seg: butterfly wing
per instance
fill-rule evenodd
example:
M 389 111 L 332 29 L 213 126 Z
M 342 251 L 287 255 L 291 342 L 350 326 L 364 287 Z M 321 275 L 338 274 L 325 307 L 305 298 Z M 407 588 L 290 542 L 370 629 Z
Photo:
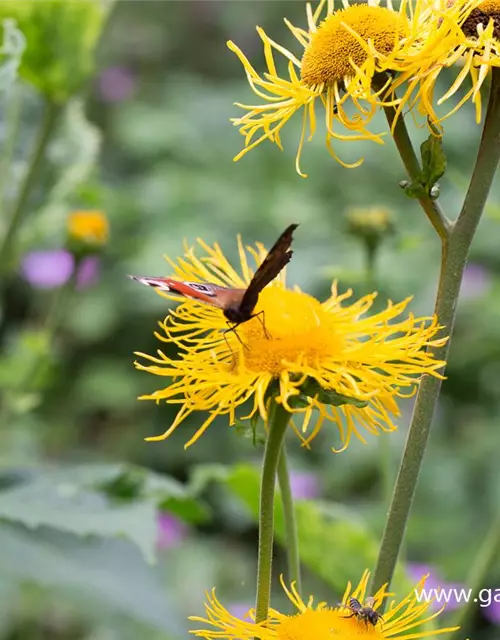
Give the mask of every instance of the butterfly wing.
M 163 291 L 176 294 L 206 303 L 219 308 L 223 308 L 224 304 L 224 293 L 227 289 L 211 283 L 202 283 L 196 282 L 178 281 L 168 277 L 160 277 L 138 276 L 131 275 L 130 278 L 140 283 L 157 289 Z
M 262 263 L 258 268 L 240 302 L 239 310 L 241 314 L 251 316 L 253 310 L 257 302 L 260 291 L 274 279 L 289 262 L 293 254 L 290 248 L 293 238 L 293 232 L 299 226 L 296 224 L 291 224 L 283 232 L 270 250 Z

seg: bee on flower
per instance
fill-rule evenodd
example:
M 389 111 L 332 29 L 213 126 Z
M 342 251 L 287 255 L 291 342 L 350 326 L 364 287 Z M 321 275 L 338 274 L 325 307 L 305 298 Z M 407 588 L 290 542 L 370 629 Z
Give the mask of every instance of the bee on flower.
M 305 603 L 293 583 L 289 589 L 281 580 L 285 593 L 297 611 L 292 615 L 286 614 L 274 609 L 270 609 L 267 620 L 259 623 L 255 622 L 255 613 L 252 609 L 244 619 L 232 615 L 217 598 L 214 590 L 209 594 L 205 605 L 206 617 L 190 617 L 192 621 L 198 622 L 204 625 L 203 629 L 191 631 L 194 636 L 208 640 L 223 638 L 227 640 L 250 640 L 257 636 L 261 640 L 280 640 L 291 637 L 295 640 L 352 640 L 385 640 L 415 640 L 434 637 L 454 631 L 458 628 L 430 629 L 425 625 L 439 616 L 443 609 L 429 614 L 428 610 L 432 603 L 426 601 L 418 602 L 417 595 L 425 585 L 425 576 L 401 601 L 391 600 L 383 616 L 375 615 L 379 607 L 395 594 L 388 593 L 384 585 L 372 598 L 366 598 L 370 573 L 366 571 L 358 585 L 353 589 L 350 582 L 347 586 L 341 604 L 335 608 L 324 602 L 315 603 L 312 595 Z M 346 615 L 353 601 L 357 603 L 370 601 L 371 621 L 367 621 L 358 615 Z

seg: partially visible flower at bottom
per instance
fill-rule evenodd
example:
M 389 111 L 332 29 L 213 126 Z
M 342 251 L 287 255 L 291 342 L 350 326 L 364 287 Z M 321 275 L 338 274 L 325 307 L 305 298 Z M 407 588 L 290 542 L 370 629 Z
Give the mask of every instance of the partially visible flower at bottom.
M 190 620 L 202 623 L 207 628 L 191 631 L 192 635 L 209 640 L 221 639 L 228 640 L 250 640 L 257 637 L 261 640 L 360 640 L 364 638 L 374 640 L 383 640 L 387 638 L 394 640 L 414 640 L 433 637 L 454 631 L 458 628 L 428 629 L 424 626 L 442 612 L 428 613 L 429 603 L 419 603 L 414 594 L 424 587 L 425 577 L 400 601 L 392 600 L 380 620 L 374 625 L 354 615 L 345 607 L 338 606 L 332 607 L 323 602 L 314 603 L 312 595 L 305 603 L 293 584 L 290 589 L 282 582 L 285 593 L 298 611 L 293 615 L 284 614 L 272 608 L 265 622 L 255 623 L 255 611 L 250 611 L 250 619 L 242 619 L 233 615 L 218 601 L 214 590 L 208 596 L 205 606 L 207 618 L 191 617 Z M 346 606 L 352 596 L 365 604 L 367 593 L 367 587 L 370 573 L 366 571 L 357 587 L 353 588 L 349 582 L 341 602 Z M 392 596 L 383 586 L 374 596 L 373 608 L 377 611 L 386 599 Z
M 398 399 L 414 395 L 423 374 L 443 378 L 439 370 L 446 364 L 434 356 L 433 350 L 443 345 L 448 338 L 438 336 L 441 329 L 436 317 L 417 317 L 405 311 L 411 298 L 398 303 L 389 302 L 379 310 L 368 315 L 375 301 L 376 292 L 351 302 L 352 291 L 339 293 L 334 282 L 329 299 L 322 302 L 298 289 L 284 289 L 284 272 L 260 293 L 254 312 L 257 316 L 239 325 L 235 331 L 227 332 L 227 322 L 220 308 L 186 298 L 160 325 L 162 331 L 155 334 L 161 341 L 179 348 L 178 356 L 172 357 L 159 350 L 155 356 L 136 353 L 148 362 L 135 363 L 136 367 L 167 380 L 167 386 L 140 398 L 176 404 L 179 408 L 176 418 L 164 434 L 146 439 L 152 441 L 165 439 L 193 412 L 203 412 L 205 417 L 202 425 L 186 446 L 195 442 L 218 416 L 228 415 L 230 426 L 235 424 L 237 410 L 243 413 L 241 419 L 260 418 L 268 424 L 271 398 L 293 415 L 292 426 L 304 446 L 308 446 L 325 423 L 333 423 L 338 430 L 343 451 L 354 436 L 365 443 L 364 433 L 377 435 L 397 429 L 392 417 L 399 415 Z M 241 276 L 228 262 L 217 244 L 212 248 L 199 240 L 206 254 L 199 259 L 191 248 L 177 263 L 172 262 L 176 279 L 196 283 L 210 282 L 218 286 L 244 289 L 248 286 L 253 274 L 245 248 L 239 241 Z M 260 265 L 266 253 L 262 246 L 248 247 L 248 252 Z M 178 301 L 178 296 L 157 290 L 164 297 Z
M 186 536 L 188 532 L 188 528 L 186 524 L 174 515 L 166 512 L 159 512 L 157 519 L 158 526 L 157 535 L 157 547 L 162 550 L 169 549 L 178 546 Z
M 74 257 L 70 252 L 64 249 L 55 249 L 51 250 L 37 250 L 26 254 L 21 263 L 21 272 L 24 279 L 33 287 L 37 289 L 51 289 L 59 287 L 67 283 L 72 276 L 75 265 Z M 89 256 L 82 260 L 78 268 L 76 288 L 85 288 L 95 283 L 99 279 L 100 262 L 96 256 Z

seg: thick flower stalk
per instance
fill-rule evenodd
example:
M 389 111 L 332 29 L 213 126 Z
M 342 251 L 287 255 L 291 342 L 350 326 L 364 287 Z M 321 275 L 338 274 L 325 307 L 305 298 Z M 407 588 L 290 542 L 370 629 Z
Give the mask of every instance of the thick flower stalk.
M 395 72 L 407 70 L 407 57 L 411 57 L 413 73 L 416 52 L 426 39 L 426 29 L 434 25 L 428 18 L 432 10 L 430 4 L 424 0 L 417 0 L 413 4 L 404 0 L 393 7 L 391 0 L 381 6 L 380 0 L 370 0 L 365 4 L 358 4 L 343 0 L 343 8 L 336 11 L 333 0 L 321 0 L 314 9 L 307 4 L 307 29 L 296 27 L 285 19 L 286 24 L 297 41 L 300 52 L 298 56 L 273 40 L 259 26 L 257 30 L 263 42 L 267 71 L 261 75 L 256 71 L 242 51 L 231 40 L 227 45 L 239 58 L 245 70 L 250 87 L 261 101 L 258 105 L 235 103 L 247 113 L 232 120 L 245 138 L 245 147 L 234 159 L 238 159 L 266 139 L 281 147 L 281 129 L 297 112 L 302 111 L 302 130 L 296 160 L 298 174 L 305 176 L 300 169 L 300 158 L 307 131 L 311 140 L 316 132 L 316 106 L 324 109 L 327 148 L 333 157 L 345 166 L 354 167 L 361 163 L 362 159 L 350 164 L 341 161 L 332 147 L 332 141 L 368 139 L 378 143 L 383 143 L 381 134 L 370 132 L 367 127 L 381 103 L 393 104 L 390 90 Z M 285 76 L 278 72 L 275 58 L 277 54 L 284 57 L 289 73 Z M 403 106 L 403 100 L 394 98 L 394 103 Z
M 325 423 L 333 423 L 338 429 L 342 449 L 346 448 L 354 435 L 364 443 L 364 433 L 378 434 L 396 429 L 393 418 L 399 416 L 398 399 L 413 395 L 423 374 L 439 377 L 444 362 L 433 357 L 431 350 L 445 344 L 446 338 L 436 336 L 440 328 L 435 317 L 416 318 L 411 314 L 405 314 L 410 298 L 396 304 L 389 302 L 384 308 L 368 315 L 376 298 L 375 292 L 351 303 L 352 291 L 339 294 L 334 283 L 328 300 L 321 302 L 296 288 L 286 290 L 283 275 L 261 292 L 255 311 L 259 316 L 239 325 L 235 331 L 227 332 L 227 324 L 221 310 L 194 300 L 185 300 L 160 323 L 161 331 L 155 334 L 162 342 L 179 346 L 179 354 L 174 358 L 159 350 L 156 356 L 138 353 L 147 363 L 135 362 L 138 368 L 168 379 L 168 386 L 141 398 L 181 405 L 177 417 L 165 433 L 147 440 L 164 440 L 193 412 L 198 411 L 208 414 L 203 424 L 186 446 L 195 442 L 217 417 L 227 415 L 231 425 L 239 418 L 261 418 L 267 424 L 270 397 L 292 415 L 294 429 L 304 445 L 308 445 Z M 244 248 L 239 239 L 238 244 L 241 266 L 241 274 L 233 268 L 217 245 L 211 247 L 199 240 L 205 255 L 197 257 L 194 249 L 188 249 L 185 257 L 171 263 L 176 279 L 199 282 L 210 282 L 226 287 L 247 288 L 253 273 L 248 261 L 251 255 L 259 265 L 266 254 L 262 246 Z M 179 300 L 174 294 L 159 293 L 168 298 Z
M 355 598 L 364 604 L 366 600 L 369 573 L 365 572 L 359 584 L 353 589 L 349 582 L 342 599 L 342 606 L 329 606 L 323 602 L 315 603 L 312 595 L 305 603 L 293 584 L 290 589 L 281 581 L 286 594 L 297 611 L 294 615 L 284 614 L 274 609 L 270 610 L 268 618 L 264 622 L 256 623 L 254 611 L 250 611 L 246 617 L 241 619 L 233 615 L 219 602 L 214 591 L 207 595 L 206 610 L 206 618 L 192 616 L 191 620 L 202 624 L 205 628 L 190 632 L 195 636 L 209 640 L 221 639 L 228 640 L 250 640 L 257 636 L 261 640 L 332 640 L 360 640 L 364 639 L 379 640 L 387 639 L 398 640 L 414 640 L 433 637 L 454 631 L 456 628 L 426 629 L 425 625 L 439 616 L 442 610 L 430 613 L 431 602 L 418 602 L 416 595 L 424 587 L 425 577 L 421 580 L 407 596 L 400 601 L 392 600 L 383 616 L 375 625 L 353 614 L 347 606 L 350 598 Z M 384 586 L 375 593 L 372 607 L 376 611 L 391 595 Z

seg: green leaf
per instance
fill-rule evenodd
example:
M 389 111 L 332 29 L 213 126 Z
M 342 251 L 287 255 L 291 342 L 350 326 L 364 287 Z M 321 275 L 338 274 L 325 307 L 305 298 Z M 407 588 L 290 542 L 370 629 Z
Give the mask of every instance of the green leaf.
M 221 464 L 202 464 L 195 467 L 191 474 L 189 485 L 190 491 L 195 495 L 199 495 L 213 482 L 217 482 L 223 484 L 226 482 L 230 472 L 228 467 Z
M 348 404 L 361 408 L 366 407 L 368 402 L 364 401 L 337 393 L 333 390 L 324 389 L 314 378 L 307 378 L 307 380 L 302 384 L 301 391 L 304 397 L 297 397 L 292 399 L 292 402 L 296 405 L 301 405 L 306 406 L 310 403 L 308 398 L 316 397 L 319 403 L 337 406 Z
M 243 438 L 251 439 L 254 447 L 257 447 L 265 444 L 265 434 L 258 428 L 262 426 L 262 422 L 256 413 L 251 419 L 246 421 L 236 420 L 234 426 L 237 435 Z
M 408 196 L 417 199 L 424 197 L 430 197 L 435 200 L 439 195 L 439 187 L 437 182 L 445 173 L 447 164 L 446 157 L 443 148 L 441 136 L 430 134 L 427 140 L 422 143 L 420 147 L 421 159 L 422 167 L 417 177 L 411 181 L 402 181 L 400 185 Z
M 106 16 L 106 7 L 98 0 L 80 0 L 76 2 L 68 2 L 64 0 L 23 0 L 3 0 L 0 4 L 0 18 L 15 18 L 26 39 L 27 45 L 20 66 L 20 74 L 50 100 L 59 103 L 63 103 L 82 87 L 83 83 L 89 78 L 94 68 L 94 50 Z
M 442 142 L 442 138 L 431 134 L 426 141 L 423 142 L 420 148 L 422 161 L 422 165 L 421 180 L 429 195 L 432 188 L 444 174 L 446 170 L 446 157 L 444 153 Z
M 106 492 L 110 498 L 120 499 L 152 501 L 158 509 L 167 510 L 190 523 L 198 523 L 206 521 L 209 517 L 208 507 L 197 499 L 192 491 L 176 480 L 168 476 L 156 473 L 146 469 L 130 465 L 93 465 L 85 468 L 88 472 L 90 481 L 94 487 Z
M 206 517 L 207 511 L 175 480 L 137 468 L 124 465 L 88 465 L 40 474 L 21 484 L 0 493 L 0 518 L 20 523 L 32 529 L 44 526 L 81 536 L 95 536 L 105 538 L 126 538 L 138 547 L 148 562 L 155 562 L 157 526 L 157 509 L 167 510 L 188 521 L 198 521 Z
M 171 608 L 162 583 L 160 571 L 144 563 L 143 559 L 135 547 L 127 541 L 119 540 L 114 541 L 90 539 L 85 540 L 70 534 L 66 534 L 45 528 L 32 532 L 23 527 L 9 524 L 0 526 L 0 572 L 5 582 L 29 582 L 48 587 L 62 588 L 80 598 L 85 597 L 96 609 L 104 607 L 127 617 L 180 637 L 183 631 L 176 622 L 178 616 Z
M 18 71 L 22 56 L 26 46 L 26 41 L 21 31 L 17 28 L 15 20 L 6 18 L 2 21 L 3 31 L 3 39 L 2 46 L 0 50 L 0 91 L 9 91 L 17 79 Z

